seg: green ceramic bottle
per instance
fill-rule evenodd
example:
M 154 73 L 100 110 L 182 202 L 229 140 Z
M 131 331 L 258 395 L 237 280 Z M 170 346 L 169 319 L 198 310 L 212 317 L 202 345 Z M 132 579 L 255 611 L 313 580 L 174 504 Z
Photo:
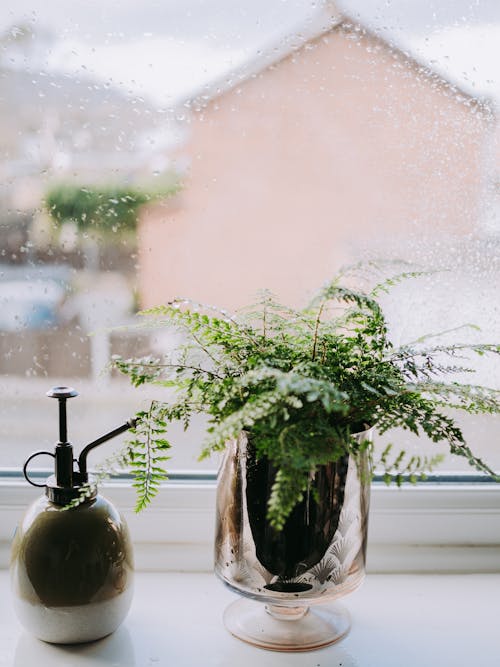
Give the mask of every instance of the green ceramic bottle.
M 11 578 L 15 611 L 24 627 L 38 638 L 51 643 L 78 643 L 96 640 L 113 632 L 125 618 L 131 604 L 133 589 L 133 554 L 127 526 L 123 518 L 113 505 L 92 488 L 88 498 L 78 506 L 67 509 L 68 502 L 80 496 L 81 487 L 88 482 L 86 459 L 90 450 L 133 426 L 132 420 L 84 447 L 77 462 L 78 470 L 74 470 L 73 448 L 67 440 L 66 413 L 66 399 L 77 395 L 76 391 L 67 387 L 56 387 L 49 391 L 48 396 L 59 399 L 59 422 L 60 438 L 53 452 L 37 452 L 29 457 L 24 466 L 25 477 L 32 485 L 45 487 L 45 494 L 30 506 L 17 529 L 12 548 L 11 563 Z M 55 461 L 55 473 L 44 485 L 33 482 L 28 476 L 27 467 L 30 461 L 41 453 L 53 456 Z

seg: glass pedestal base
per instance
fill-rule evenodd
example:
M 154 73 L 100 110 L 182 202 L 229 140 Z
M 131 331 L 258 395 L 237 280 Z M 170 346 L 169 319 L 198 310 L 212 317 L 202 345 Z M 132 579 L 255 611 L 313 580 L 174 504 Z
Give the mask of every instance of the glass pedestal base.
M 289 607 L 262 603 L 252 599 L 242 598 L 229 605 L 224 612 L 224 623 L 229 632 L 239 639 L 256 646 L 270 650 L 281 651 L 306 651 L 322 648 L 342 639 L 350 630 L 350 619 L 348 611 L 339 604 Z

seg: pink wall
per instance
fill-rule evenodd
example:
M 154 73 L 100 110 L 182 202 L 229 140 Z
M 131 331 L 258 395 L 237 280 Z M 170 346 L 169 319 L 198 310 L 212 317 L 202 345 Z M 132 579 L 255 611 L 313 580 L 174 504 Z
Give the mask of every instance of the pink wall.
M 232 308 L 251 302 L 257 289 L 267 287 L 291 303 L 301 303 L 345 262 L 357 261 L 366 247 L 376 248 L 379 256 L 401 245 L 421 244 L 427 235 L 446 234 L 456 237 L 470 233 L 476 225 L 481 184 L 481 159 L 487 122 L 474 101 L 459 96 L 437 78 L 419 73 L 417 66 L 372 37 L 355 34 L 339 28 L 215 100 L 192 120 L 190 141 L 186 149 L 192 163 L 182 196 L 174 202 L 154 205 L 144 211 L 140 227 L 140 290 L 145 307 L 181 295 Z

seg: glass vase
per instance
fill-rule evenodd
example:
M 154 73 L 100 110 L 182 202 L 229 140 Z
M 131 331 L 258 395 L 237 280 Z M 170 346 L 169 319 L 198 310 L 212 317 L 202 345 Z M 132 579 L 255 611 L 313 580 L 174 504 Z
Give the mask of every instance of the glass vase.
M 230 605 L 224 612 L 225 627 L 235 636 L 251 644 L 277 651 L 300 651 L 317 649 L 337 641 L 346 635 L 350 627 L 349 613 L 337 603 L 331 602 L 357 589 L 364 578 L 370 489 L 369 447 L 360 447 L 360 455 L 342 457 L 334 463 L 321 466 L 311 478 L 305 497 L 294 509 L 279 533 L 266 520 L 267 505 L 276 471 L 266 458 L 257 460 L 249 435 L 243 432 L 237 439 L 228 443 L 219 473 L 217 496 L 215 551 L 215 572 L 224 583 L 243 597 Z M 371 440 L 371 429 L 352 436 L 360 443 Z

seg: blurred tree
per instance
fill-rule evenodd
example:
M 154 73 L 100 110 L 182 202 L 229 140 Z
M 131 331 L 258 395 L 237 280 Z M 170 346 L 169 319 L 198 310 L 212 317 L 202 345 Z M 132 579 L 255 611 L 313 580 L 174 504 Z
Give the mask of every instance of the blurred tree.
M 76 223 L 79 231 L 94 230 L 101 233 L 134 230 L 137 222 L 138 208 L 144 204 L 156 199 L 170 197 L 180 189 L 178 183 L 174 181 L 164 187 L 153 190 L 140 189 L 129 186 L 86 187 L 69 184 L 58 184 L 49 189 L 45 197 L 45 206 L 52 219 L 58 223 L 63 223 L 69 221 Z
M 86 264 L 87 268 L 96 270 L 99 265 L 99 245 L 112 239 L 114 243 L 135 237 L 139 208 L 148 202 L 173 196 L 181 188 L 178 179 L 172 176 L 161 185 L 151 189 L 121 185 L 97 186 L 84 186 L 66 183 L 60 183 L 50 187 L 44 198 L 44 206 L 53 221 L 62 228 L 69 224 L 75 226 L 85 250 Z

